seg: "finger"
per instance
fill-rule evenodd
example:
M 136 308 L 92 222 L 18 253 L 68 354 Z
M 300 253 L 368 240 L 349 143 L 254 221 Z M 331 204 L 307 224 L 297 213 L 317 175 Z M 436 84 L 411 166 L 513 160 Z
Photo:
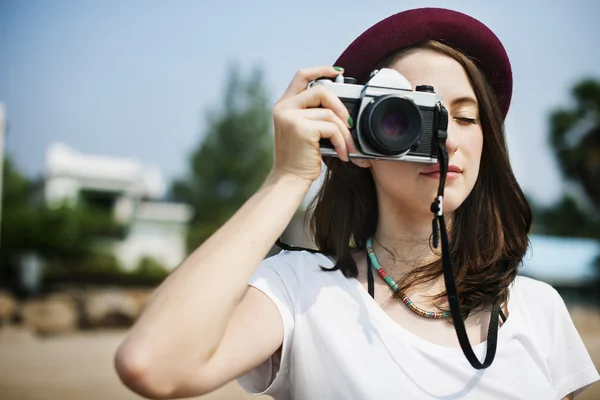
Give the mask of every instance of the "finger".
M 337 153 L 339 158 L 344 161 L 349 161 L 347 149 L 346 142 L 342 133 L 339 128 L 335 123 L 327 121 L 310 121 L 310 126 L 315 130 L 319 132 L 321 138 L 325 139 L 329 139 Z
M 342 121 L 331 109 L 325 108 L 311 108 L 309 109 L 300 110 L 300 115 L 304 118 L 312 120 L 319 120 L 328 121 L 336 124 L 338 128 L 343 135 L 345 140 L 347 149 L 351 153 L 355 153 L 357 152 L 354 141 L 348 126 L 347 122 Z
M 344 120 L 349 128 L 349 114 L 348 110 L 339 98 L 333 94 L 330 90 L 323 86 L 314 86 L 299 94 L 290 100 L 290 103 L 297 108 L 305 109 L 321 107 L 331 109 L 343 122 Z
M 322 67 L 317 67 L 299 70 L 294 77 L 286 90 L 282 96 L 281 99 L 289 98 L 298 94 L 305 90 L 310 82 L 318 78 L 325 77 L 330 77 L 332 78 L 343 73 L 343 69 L 338 67 L 326 66 L 320 66 Z
M 311 108 L 307 109 L 299 110 L 299 114 L 304 118 L 317 121 L 320 120 L 331 122 L 336 124 L 339 128 L 341 132 L 350 134 L 347 123 L 343 122 L 331 109 L 325 108 Z

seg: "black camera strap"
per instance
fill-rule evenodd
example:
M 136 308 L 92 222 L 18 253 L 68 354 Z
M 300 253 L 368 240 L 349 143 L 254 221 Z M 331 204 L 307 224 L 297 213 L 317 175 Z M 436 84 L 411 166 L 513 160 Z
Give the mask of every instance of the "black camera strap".
M 448 117 L 447 110 L 438 102 L 438 135 L 437 139 L 438 147 L 438 161 L 440 169 L 440 177 L 437 196 L 431 206 L 431 210 L 434 215 L 432 223 L 433 245 L 436 249 L 439 244 L 439 238 L 441 232 L 442 258 L 442 266 L 448 301 L 452 319 L 458 338 L 459 343 L 467 359 L 475 369 L 484 369 L 490 366 L 495 357 L 497 345 L 499 317 L 501 312 L 500 302 L 497 298 L 492 308 L 488 330 L 486 356 L 483 364 L 479 361 L 474 353 L 466 333 L 464 321 L 461 311 L 452 265 L 449 242 L 443 211 L 443 196 L 448 167 L 449 159 L 446 146 Z

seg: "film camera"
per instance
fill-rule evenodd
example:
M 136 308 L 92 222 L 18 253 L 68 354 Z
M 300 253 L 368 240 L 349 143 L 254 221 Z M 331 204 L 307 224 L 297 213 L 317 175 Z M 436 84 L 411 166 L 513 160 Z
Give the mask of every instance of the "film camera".
M 447 110 L 442 106 L 441 97 L 435 93 L 433 86 L 423 85 L 417 86 L 414 91 L 407 79 L 394 69 L 383 68 L 373 72 L 366 85 L 357 85 L 355 79 L 338 75 L 335 79 L 321 78 L 309 83 L 308 87 L 316 85 L 324 85 L 341 100 L 348 110 L 355 123 L 351 131 L 358 153 L 351 154 L 351 158 L 362 158 L 431 163 L 437 163 L 437 148 L 436 141 L 439 134 L 445 134 L 448 122 Z M 321 155 L 338 156 L 329 140 L 323 139 L 320 144 Z

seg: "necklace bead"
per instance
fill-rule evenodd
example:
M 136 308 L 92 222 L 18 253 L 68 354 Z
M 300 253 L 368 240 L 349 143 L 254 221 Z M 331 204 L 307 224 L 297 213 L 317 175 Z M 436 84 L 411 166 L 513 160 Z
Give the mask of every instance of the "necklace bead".
M 438 311 L 436 312 L 423 310 L 415 305 L 413 301 L 405 294 L 400 289 L 396 282 L 390 277 L 386 273 L 380 265 L 372 247 L 372 238 L 369 238 L 366 244 L 368 255 L 371 261 L 372 267 L 376 270 L 379 275 L 393 290 L 399 294 L 404 304 L 406 304 L 411 311 L 423 317 L 431 319 L 441 319 L 448 318 L 451 316 L 450 312 L 444 311 L 445 312 Z

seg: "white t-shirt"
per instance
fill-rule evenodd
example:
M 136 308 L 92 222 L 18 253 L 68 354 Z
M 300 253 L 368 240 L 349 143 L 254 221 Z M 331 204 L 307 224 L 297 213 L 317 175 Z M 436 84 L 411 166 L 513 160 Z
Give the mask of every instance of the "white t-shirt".
M 509 316 L 505 324 L 499 329 L 497 353 L 493 364 L 485 370 L 476 370 L 469 363 L 460 348 L 441 346 L 422 339 L 399 325 L 374 301 L 358 280 L 345 278 L 340 271 L 326 272 L 319 267 L 333 268 L 333 260 L 323 255 L 297 251 L 285 251 L 263 261 L 249 283 L 264 292 L 276 305 L 283 319 L 284 335 L 281 360 L 274 356 L 258 367 L 237 379 L 238 383 L 249 393 L 270 395 L 277 400 L 292 399 L 325 399 L 329 400 L 376 399 L 559 399 L 572 392 L 579 392 L 600 378 L 560 296 L 550 285 L 525 277 L 518 277 L 510 287 Z M 483 361 L 486 348 L 486 342 L 474 346 L 474 353 Z

